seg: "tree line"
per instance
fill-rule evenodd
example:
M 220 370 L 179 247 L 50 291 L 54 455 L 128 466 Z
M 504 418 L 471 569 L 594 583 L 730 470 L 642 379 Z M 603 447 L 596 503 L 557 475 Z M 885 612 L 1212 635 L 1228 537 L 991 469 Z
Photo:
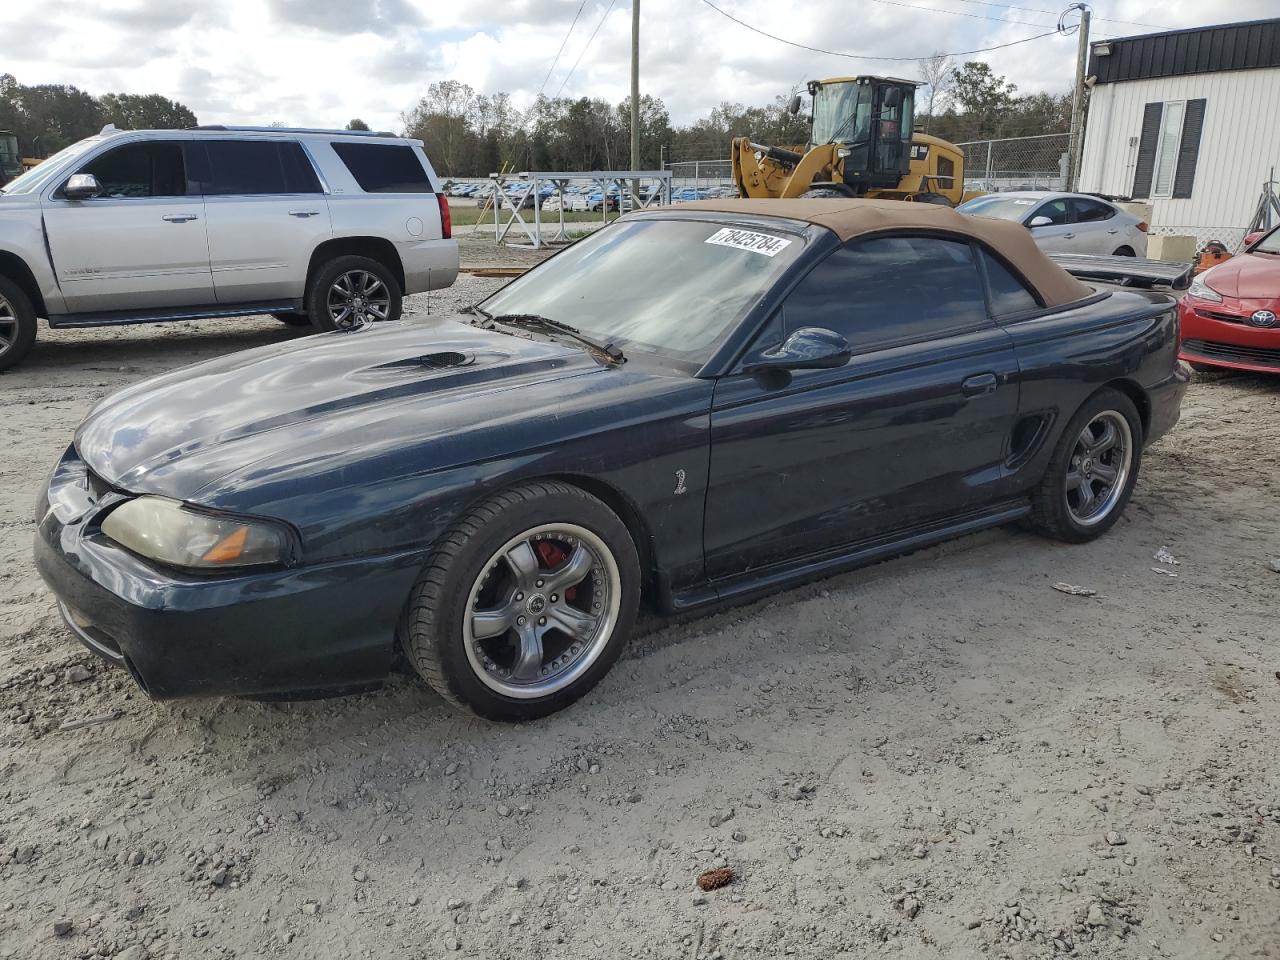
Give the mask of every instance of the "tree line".
M 23 156 L 46 157 L 79 140 L 99 132 L 109 122 L 122 129 L 159 129 L 192 127 L 198 122 L 195 114 L 186 106 L 157 94 L 110 93 L 96 97 L 72 85 L 56 84 L 24 85 L 9 73 L 0 76 L 0 130 L 16 133 Z
M 432 82 L 418 103 L 402 115 L 403 133 L 427 142 L 434 165 L 443 176 L 484 176 L 500 170 L 630 169 L 630 99 L 615 103 L 599 98 L 539 97 L 528 110 L 521 111 L 506 92 L 484 94 L 454 79 Z M 921 61 L 916 114 L 917 128 L 953 142 L 1065 132 L 1069 128 L 1070 94 L 1019 96 L 1016 86 L 977 60 L 957 66 L 942 54 Z M 24 156 L 46 156 L 113 123 L 123 129 L 195 127 L 198 119 L 188 107 L 161 95 L 112 93 L 97 97 L 68 84 L 23 85 L 8 73 L 0 76 L 0 129 L 16 133 Z M 743 135 L 769 144 L 794 145 L 807 142 L 809 130 L 806 114 L 791 115 L 786 108 L 796 90 L 789 90 L 763 106 L 724 101 L 690 124 L 674 125 L 663 100 L 645 94 L 640 103 L 640 166 L 658 170 L 664 163 L 728 158 L 730 140 Z M 368 129 L 363 121 L 353 118 L 347 129 Z

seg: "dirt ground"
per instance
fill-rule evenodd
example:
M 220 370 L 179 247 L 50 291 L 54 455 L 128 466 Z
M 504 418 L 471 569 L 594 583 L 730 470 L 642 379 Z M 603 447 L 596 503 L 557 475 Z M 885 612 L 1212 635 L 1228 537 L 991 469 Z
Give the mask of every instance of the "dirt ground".
M 699 619 L 652 627 L 585 702 L 551 719 L 511 728 L 453 711 L 406 675 L 374 693 L 337 700 L 266 704 L 232 699 L 149 703 L 122 673 L 88 656 L 63 627 L 29 557 L 36 490 L 90 405 L 117 388 L 184 363 L 299 335 L 268 317 L 125 329 L 46 333 L 25 365 L 0 377 L 5 428 L 0 480 L 0 957 L 239 958 L 776 958 L 1247 958 L 1280 956 L 1280 572 L 1280 377 L 1198 376 L 1176 432 L 1148 451 L 1134 500 L 1117 529 L 1095 544 L 1068 548 L 1013 529 L 989 532 Z M 475 298 L 501 281 L 467 279 L 431 300 L 432 313 Z M 737 875 L 723 890 L 697 891 L 695 877 L 723 865 Z M 1055 581 L 1096 589 L 1096 597 L 1063 594 Z

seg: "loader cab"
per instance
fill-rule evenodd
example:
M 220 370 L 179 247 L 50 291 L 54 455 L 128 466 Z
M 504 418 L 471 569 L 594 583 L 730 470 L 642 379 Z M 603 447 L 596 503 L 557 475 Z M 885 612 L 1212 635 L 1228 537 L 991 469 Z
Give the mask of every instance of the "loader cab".
M 813 99 L 812 129 L 809 147 L 838 143 L 837 155 L 843 163 L 843 182 L 860 195 L 870 190 L 894 188 L 909 171 L 914 120 L 914 85 L 912 81 L 870 77 L 854 77 L 809 82 L 808 89 Z
M 9 131 L 0 130 L 0 186 L 22 174 L 25 170 L 22 160 L 16 135 Z

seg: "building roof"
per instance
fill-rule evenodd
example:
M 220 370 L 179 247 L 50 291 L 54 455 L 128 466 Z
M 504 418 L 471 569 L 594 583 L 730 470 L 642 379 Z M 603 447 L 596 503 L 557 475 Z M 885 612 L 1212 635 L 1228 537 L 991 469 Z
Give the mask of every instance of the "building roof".
M 1100 84 L 1146 79 L 1261 68 L 1280 67 L 1280 18 L 1269 19 L 1186 29 L 1092 42 L 1088 73 Z M 1109 54 L 1099 55 L 1099 48 L 1110 48 Z
M 832 231 L 843 241 L 889 230 L 912 230 L 964 235 L 978 240 L 992 249 L 1038 291 L 1046 306 L 1057 306 L 1073 302 L 1091 294 L 1092 290 L 1048 259 L 1035 243 L 1026 227 L 1014 222 L 970 216 L 943 205 L 890 200 L 801 198 L 797 199 L 722 199 L 697 201 L 681 204 L 678 209 L 758 216 L 768 216 L 808 222 Z

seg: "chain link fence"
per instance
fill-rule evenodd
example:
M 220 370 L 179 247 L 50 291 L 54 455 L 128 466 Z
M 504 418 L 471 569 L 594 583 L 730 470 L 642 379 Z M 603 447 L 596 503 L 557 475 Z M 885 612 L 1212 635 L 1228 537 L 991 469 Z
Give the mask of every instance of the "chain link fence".
M 965 189 L 988 192 L 1023 190 L 1066 190 L 1067 184 L 1069 133 L 1062 133 L 1027 137 L 981 140 L 958 143 L 965 156 Z
M 734 184 L 730 159 L 711 159 L 668 162 L 664 167 L 672 173 L 672 191 L 688 188 L 703 190 L 722 188 L 732 188 Z

